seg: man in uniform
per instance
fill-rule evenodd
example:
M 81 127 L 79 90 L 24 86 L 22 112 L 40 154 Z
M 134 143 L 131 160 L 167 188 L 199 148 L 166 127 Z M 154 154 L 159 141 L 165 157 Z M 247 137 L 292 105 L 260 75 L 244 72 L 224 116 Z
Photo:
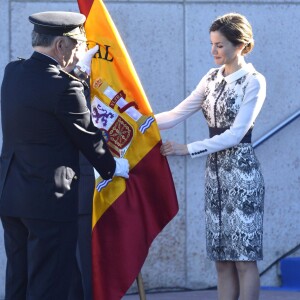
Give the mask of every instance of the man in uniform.
M 92 281 L 92 237 L 92 213 L 93 197 L 95 185 L 95 173 L 92 166 L 84 156 L 80 153 L 79 159 L 80 171 L 78 217 L 78 236 L 76 254 L 77 263 L 74 267 L 68 300 L 93 300 Z M 87 89 L 85 93 L 88 107 L 90 108 L 90 98 L 89 89 Z
M 1 89 L 1 105 L 3 140 L 1 159 L 0 186 L 0 215 L 4 230 L 4 237 L 7 260 L 5 300 L 67 300 L 72 272 L 75 262 L 77 231 L 79 166 L 79 151 L 83 154 L 105 180 L 117 176 L 128 178 L 129 165 L 126 159 L 116 159 L 112 156 L 100 131 L 93 125 L 84 94 L 84 83 L 66 71 L 72 71 L 80 56 L 85 55 L 86 47 L 83 26 L 85 18 L 82 14 L 69 12 L 45 12 L 32 15 L 28 19 L 35 25 L 32 35 L 33 54 L 29 59 L 11 62 L 6 67 Z M 84 71 L 77 68 L 75 75 Z

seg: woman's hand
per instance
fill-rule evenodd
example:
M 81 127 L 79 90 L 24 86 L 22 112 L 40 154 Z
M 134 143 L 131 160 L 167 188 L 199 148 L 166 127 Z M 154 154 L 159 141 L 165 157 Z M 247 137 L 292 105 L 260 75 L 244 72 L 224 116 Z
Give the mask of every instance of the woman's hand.
M 165 156 L 170 155 L 185 155 L 189 154 L 188 149 L 186 144 L 180 144 L 170 141 L 168 141 L 162 145 L 160 149 L 161 154 Z

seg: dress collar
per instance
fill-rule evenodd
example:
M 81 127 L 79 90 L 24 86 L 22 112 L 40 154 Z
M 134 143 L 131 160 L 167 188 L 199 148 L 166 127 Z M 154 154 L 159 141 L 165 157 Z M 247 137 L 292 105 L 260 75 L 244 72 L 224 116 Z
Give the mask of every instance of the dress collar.
M 227 83 L 231 83 L 239 79 L 245 75 L 251 72 L 254 72 L 255 70 L 252 64 L 250 62 L 243 67 L 235 72 L 225 77 L 224 77 L 223 73 L 225 66 L 220 67 L 218 73 L 218 79 L 222 80 L 224 79 Z

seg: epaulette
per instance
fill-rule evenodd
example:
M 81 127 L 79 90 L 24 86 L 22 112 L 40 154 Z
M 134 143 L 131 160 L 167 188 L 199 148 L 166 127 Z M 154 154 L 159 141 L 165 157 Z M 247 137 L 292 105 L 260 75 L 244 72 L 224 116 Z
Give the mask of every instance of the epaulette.
M 27 59 L 24 58 L 18 57 L 17 58 L 18 60 L 22 60 L 22 61 Z
M 66 75 L 70 78 L 77 81 L 81 82 L 84 86 L 86 88 L 88 88 L 88 84 L 84 81 L 80 79 L 68 72 L 61 68 L 59 68 L 59 71 L 65 74 Z

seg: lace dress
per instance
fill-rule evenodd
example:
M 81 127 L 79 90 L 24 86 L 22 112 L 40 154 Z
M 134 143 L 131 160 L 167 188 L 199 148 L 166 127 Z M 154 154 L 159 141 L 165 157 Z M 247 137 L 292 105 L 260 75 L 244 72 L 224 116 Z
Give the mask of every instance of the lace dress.
M 260 166 L 251 144 L 251 132 L 256 118 L 260 111 L 266 96 L 266 85 L 264 77 L 255 70 L 252 64 L 248 64 L 241 69 L 226 77 L 223 76 L 223 67 L 216 69 L 211 69 L 202 79 L 194 91 L 182 102 L 172 110 L 155 115 L 160 129 L 170 128 L 181 122 L 197 111 L 202 110 L 210 130 L 210 138 L 188 144 L 188 149 L 192 158 L 207 155 L 205 175 L 205 203 L 207 255 L 212 260 L 253 261 L 263 259 L 262 249 L 263 227 L 264 182 Z

